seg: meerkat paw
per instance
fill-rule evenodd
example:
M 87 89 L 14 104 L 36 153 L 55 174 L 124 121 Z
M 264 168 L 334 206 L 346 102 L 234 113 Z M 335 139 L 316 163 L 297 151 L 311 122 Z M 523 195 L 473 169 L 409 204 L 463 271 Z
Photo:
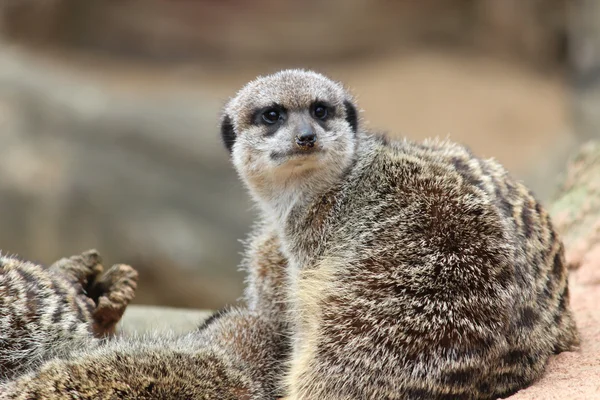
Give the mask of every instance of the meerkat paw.
M 138 279 L 138 272 L 129 265 L 121 264 L 115 265 L 103 274 L 102 258 L 96 250 L 88 250 L 82 254 L 62 259 L 53 264 L 50 269 L 60 273 L 75 285 L 79 297 L 91 306 L 92 314 L 92 330 L 95 336 L 100 337 L 113 334 L 117 324 L 120 320 L 126 308 L 134 297 Z
M 60 259 L 50 266 L 49 269 L 59 273 L 73 283 L 81 285 L 82 290 L 88 290 L 90 286 L 98 277 L 103 272 L 102 259 L 98 252 L 92 249 L 75 256 Z
M 126 308 L 133 299 L 135 295 L 135 291 L 137 287 L 138 275 L 137 271 L 128 265 L 122 264 L 118 264 L 113 266 L 103 275 L 91 285 L 90 291 L 90 295 L 97 305 L 93 313 L 94 326 L 93 330 L 96 335 L 109 335 L 115 333 L 116 325 L 120 320 Z

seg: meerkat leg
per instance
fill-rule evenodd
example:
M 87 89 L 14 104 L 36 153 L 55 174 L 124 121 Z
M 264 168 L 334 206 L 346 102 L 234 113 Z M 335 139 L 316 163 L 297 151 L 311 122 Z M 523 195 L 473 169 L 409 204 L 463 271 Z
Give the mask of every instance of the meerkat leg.
M 268 315 L 274 320 L 283 321 L 287 320 L 287 305 L 288 301 L 287 290 L 288 285 L 287 278 L 288 262 L 281 250 L 281 244 L 275 227 L 266 226 L 258 229 L 253 233 L 247 246 L 245 259 L 242 265 L 247 274 L 244 297 L 249 309 Z
M 93 336 L 103 336 L 116 321 L 106 324 L 100 317 L 106 314 L 106 307 L 96 301 L 122 292 L 118 307 L 123 309 L 133 297 L 137 276 L 131 267 L 123 268 L 119 267 L 105 277 L 99 277 L 103 270 L 98 252 L 90 251 L 77 256 L 62 259 L 48 268 L 11 257 L 0 257 L 0 377 L 4 379 L 10 378 L 40 365 L 46 360 L 82 347 L 92 347 L 97 344 Z M 96 290 L 95 298 L 90 297 L 89 291 L 107 279 L 114 284 Z M 114 279 L 118 275 L 122 279 Z

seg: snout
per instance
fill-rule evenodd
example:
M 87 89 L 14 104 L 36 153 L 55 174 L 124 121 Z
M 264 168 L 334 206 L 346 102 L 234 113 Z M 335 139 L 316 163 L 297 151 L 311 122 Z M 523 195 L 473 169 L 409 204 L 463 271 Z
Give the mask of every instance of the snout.
M 306 125 L 299 130 L 295 137 L 295 142 L 298 147 L 302 149 L 308 149 L 313 148 L 317 140 L 317 135 L 313 128 L 309 125 Z

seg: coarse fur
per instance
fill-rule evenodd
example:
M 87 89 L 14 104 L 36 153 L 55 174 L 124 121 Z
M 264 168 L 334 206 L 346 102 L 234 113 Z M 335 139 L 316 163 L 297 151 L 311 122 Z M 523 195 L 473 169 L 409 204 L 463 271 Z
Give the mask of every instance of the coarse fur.
M 43 278 L 55 268 L 46 269 L 40 266 L 12 259 L 4 260 L 6 265 L 11 265 L 19 276 L 33 268 L 38 279 L 25 281 L 4 280 L 7 294 L 17 291 L 29 309 L 11 308 L 6 303 L 0 304 L 0 314 L 12 318 L 30 318 L 16 327 L 17 333 L 41 355 L 38 362 L 32 363 L 22 357 L 9 366 L 12 379 L 0 384 L 0 399 L 43 399 L 47 400 L 78 399 L 205 399 L 275 400 L 282 394 L 281 378 L 289 348 L 286 323 L 279 317 L 286 263 L 279 250 L 278 239 L 269 225 L 264 224 L 256 227 L 247 245 L 248 250 L 243 266 L 248 271 L 247 306 L 222 310 L 189 334 L 181 336 L 170 335 L 118 336 L 108 340 L 98 340 L 91 333 L 98 325 L 92 318 L 98 319 L 95 311 L 83 309 L 84 316 L 79 318 L 78 297 L 72 296 L 68 284 L 65 292 L 52 292 L 56 286 L 46 284 Z M 44 303 L 47 295 L 49 300 L 34 310 L 36 315 L 58 313 L 52 304 L 63 302 L 71 306 L 61 308 L 61 322 L 38 328 L 36 319 L 30 319 L 31 304 Z M 105 289 L 101 298 L 108 296 L 115 303 L 114 293 L 122 286 L 99 285 Z M 0 354 L 12 356 L 19 353 L 1 344 Z M 89 276 L 98 274 L 95 262 L 86 262 L 91 267 Z M 54 265 L 64 269 L 69 266 L 68 260 L 62 260 Z M 95 284 L 85 284 L 91 292 L 100 292 Z M 60 351 L 52 350 L 57 347 L 65 347 Z M 91 307 L 93 303 L 86 301 L 85 305 Z
M 323 191 L 332 186 L 352 160 L 355 153 L 356 137 L 347 134 L 348 128 L 356 124 L 356 114 L 351 103 L 351 98 L 340 85 L 334 84 L 323 76 L 313 72 L 305 72 L 306 77 L 285 71 L 266 78 L 260 78 L 250 83 L 231 100 L 226 107 L 221 130 L 224 141 L 232 151 L 232 160 L 241 177 L 260 206 L 268 220 L 277 214 L 275 221 L 279 222 L 282 215 L 287 214 L 291 205 L 295 203 L 297 197 L 311 191 Z M 272 134 L 268 131 L 273 128 L 260 123 L 260 110 L 272 108 L 291 111 L 285 123 L 277 127 L 277 134 Z M 299 152 L 294 140 L 298 128 L 303 125 L 312 128 L 319 138 L 316 146 L 309 152 Z M 316 123 L 310 114 L 309 106 L 325 100 L 335 116 L 326 123 Z M 320 169 L 318 174 L 311 173 L 316 169 Z M 355 120 L 346 120 L 347 115 Z
M 90 320 L 91 310 L 81 319 L 72 317 L 78 305 L 62 307 L 64 326 L 82 327 L 81 341 L 51 332 L 27 312 L 42 303 L 44 279 L 25 285 L 26 278 L 8 279 L 0 289 L 17 299 L 18 308 L 0 303 L 0 315 L 25 321 L 15 327 L 27 337 L 29 327 L 42 330 L 41 336 L 25 343 L 74 343 L 70 351 L 53 351 L 46 346 L 40 352 L 42 361 L 17 371 L 22 359 L 7 369 L 21 375 L 0 385 L 0 399 L 178 399 L 274 399 L 285 394 L 292 399 L 489 399 L 510 394 L 540 377 L 549 354 L 572 348 L 578 340 L 570 309 L 562 245 L 551 225 L 549 216 L 523 185 L 512 180 L 497 162 L 477 159 L 464 148 L 450 142 L 430 141 L 420 144 L 404 141 L 391 141 L 361 130 L 353 99 L 342 86 L 315 72 L 292 70 L 257 79 L 241 90 L 225 107 L 221 132 L 237 170 L 264 214 L 249 241 L 243 266 L 248 272 L 245 307 L 223 311 L 187 336 L 118 337 L 109 341 L 94 339 L 91 331 L 109 332 L 112 325 Z M 42 315 L 54 314 L 58 302 L 74 303 L 78 297 L 59 291 Z M 309 146 L 297 138 L 300 133 L 312 133 L 317 140 Z M 275 110 L 278 120 L 267 123 L 262 114 Z M 320 119 L 316 106 L 327 108 L 326 116 Z M 19 353 L 0 348 L 1 355 Z
M 0 380 L 6 380 L 33 369 L 52 357 L 67 354 L 75 349 L 96 346 L 99 338 L 112 334 L 126 306 L 133 297 L 137 281 L 137 272 L 127 265 L 116 265 L 104 274 L 100 256 L 93 249 L 80 255 L 62 259 L 48 268 L 13 257 L 0 256 Z
M 128 399 L 202 399 L 245 400 L 274 399 L 278 390 L 277 383 L 282 372 L 279 352 L 286 350 L 279 347 L 285 342 L 279 334 L 280 329 L 264 317 L 246 310 L 232 309 L 204 328 L 182 336 L 166 335 L 149 335 L 117 338 L 93 349 L 84 349 L 72 352 L 65 357 L 54 358 L 35 371 L 21 376 L 0 388 L 0 398 L 15 400 L 42 399 L 48 400 L 67 399 L 91 399 L 107 400 Z
M 524 185 L 513 180 L 497 161 L 476 158 L 466 148 L 448 141 L 430 140 L 419 144 L 406 140 L 392 141 L 360 129 L 353 99 L 341 85 L 313 71 L 287 70 L 249 82 L 226 106 L 222 118 L 222 135 L 239 175 L 264 214 L 263 218 L 275 227 L 287 265 L 287 298 L 293 345 L 287 376 L 288 397 L 294 400 L 317 399 L 493 399 L 513 393 L 540 378 L 549 355 L 575 347 L 578 338 L 569 303 L 563 244 L 553 228 L 549 215 Z M 313 133 L 317 140 L 308 147 L 298 141 L 303 132 Z M 315 108 L 320 105 L 327 108 L 327 114 Z

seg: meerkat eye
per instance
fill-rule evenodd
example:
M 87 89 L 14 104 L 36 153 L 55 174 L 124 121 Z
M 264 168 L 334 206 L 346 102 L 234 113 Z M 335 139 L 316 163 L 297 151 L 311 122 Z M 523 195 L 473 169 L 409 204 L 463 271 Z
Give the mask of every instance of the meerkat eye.
M 281 114 L 280 111 L 274 108 L 270 108 L 263 112 L 262 116 L 262 120 L 266 123 L 270 125 L 277 123 L 281 118 Z
M 328 114 L 328 110 L 326 106 L 318 103 L 314 105 L 313 110 L 313 115 L 317 118 L 321 120 L 325 120 L 327 118 Z

